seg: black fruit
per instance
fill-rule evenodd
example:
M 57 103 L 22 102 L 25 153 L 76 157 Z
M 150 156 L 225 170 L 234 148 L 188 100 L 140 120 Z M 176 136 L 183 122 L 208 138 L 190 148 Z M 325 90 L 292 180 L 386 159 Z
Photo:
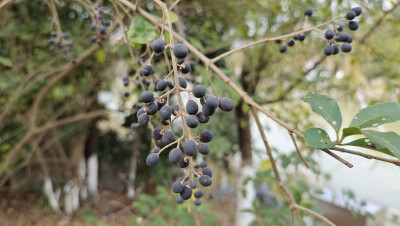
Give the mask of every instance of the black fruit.
M 195 85 L 197 86 L 194 86 L 192 91 L 194 96 L 197 98 L 203 98 L 201 97 L 205 96 L 206 92 L 206 88 L 204 86 L 200 85 Z
M 215 95 L 211 95 L 209 96 L 208 96 L 206 100 L 206 105 L 207 103 L 208 107 L 213 108 L 218 108 L 219 104 L 219 100 L 218 97 L 214 96 Z
M 352 48 L 351 44 L 347 43 L 343 43 L 341 46 L 341 47 L 342 52 L 346 52 L 345 53 L 351 52 Z
M 202 168 L 207 167 L 207 162 L 204 161 L 200 163 L 199 166 Z
M 185 201 L 179 196 L 176 200 L 176 202 L 179 204 L 181 204 Z
M 349 21 L 348 26 L 349 29 L 354 31 L 357 30 L 358 30 L 359 26 L 357 22 L 355 21 Z
M 212 170 L 210 168 L 206 167 L 202 168 L 202 171 L 203 175 L 208 175 L 206 176 L 212 177 Z
M 192 189 L 188 187 L 185 186 L 183 190 L 180 194 L 180 196 L 183 200 L 187 200 L 191 198 L 192 194 Z
M 208 130 L 203 130 L 205 131 L 200 132 L 199 137 L 200 135 L 200 141 L 206 143 L 210 142 L 213 138 L 213 136 L 212 132 Z
M 138 124 L 141 126 L 147 126 L 147 125 L 149 121 L 149 116 L 146 114 L 141 114 L 138 119 Z
M 197 150 L 197 146 L 195 142 L 196 141 L 190 140 L 186 140 L 184 144 L 184 150 L 187 155 L 192 156 L 196 155 Z
M 183 88 L 187 88 L 187 81 L 182 77 L 177 78 L 179 79 L 179 86 Z
M 183 157 L 182 151 L 179 148 L 175 148 L 171 150 L 169 154 L 169 158 L 170 162 L 174 163 L 178 163 Z
M 287 46 L 285 45 L 281 45 L 279 48 L 280 53 L 283 53 L 287 51 Z
M 210 150 L 210 149 L 209 145 L 204 143 L 200 143 L 198 146 L 198 149 L 201 154 L 205 155 L 209 154 Z
M 143 91 L 145 92 L 142 92 L 140 96 L 140 100 L 145 103 L 149 103 L 154 101 L 154 97 L 152 92 L 148 91 Z
M 335 32 L 331 29 L 329 29 L 325 31 L 325 38 L 329 40 L 330 40 L 335 36 Z
M 199 189 L 194 193 L 195 198 L 201 198 L 204 194 L 203 190 Z
M 146 107 L 146 112 L 148 115 L 152 115 L 156 114 L 158 110 L 158 106 L 157 105 L 153 103 L 149 103 Z
M 212 183 L 212 179 L 207 175 L 202 175 L 199 179 L 199 183 L 203 186 L 210 186 Z
M 156 85 L 157 92 L 158 91 L 164 91 L 166 89 L 167 85 L 167 84 L 162 78 L 160 81 L 159 79 Z
M 210 117 L 205 115 L 203 112 L 200 112 L 196 115 L 200 123 L 207 123 L 209 121 Z
M 354 11 L 350 10 L 346 15 L 346 19 L 348 20 L 352 20 L 356 17 L 356 13 Z
M 332 55 L 334 51 L 334 47 L 331 45 L 327 45 L 324 49 L 324 54 L 327 56 Z
M 198 199 L 197 198 L 194 202 L 195 206 L 200 206 L 201 205 L 201 201 Z
M 165 48 L 165 42 L 162 40 L 158 38 L 159 39 L 155 39 L 151 44 L 151 48 L 154 52 L 159 53 L 163 52 Z
M 219 99 L 219 107 L 222 111 L 226 111 L 227 112 L 232 110 L 234 106 L 234 102 L 229 98 L 227 97 L 223 97 Z
M 179 181 L 176 181 L 173 183 L 171 188 L 174 193 L 180 193 L 184 190 L 185 186 Z
M 196 115 L 198 111 L 198 106 L 196 102 L 192 100 L 189 100 L 186 105 L 186 110 L 189 115 Z
M 154 153 L 150 153 L 147 157 L 146 160 L 146 164 L 149 166 L 153 166 L 157 165 L 158 161 L 159 161 L 159 157 L 158 155 Z
M 168 144 L 172 142 L 174 139 L 174 134 L 170 131 L 165 131 L 162 137 L 162 140 L 164 144 Z
M 362 14 L 362 8 L 358 7 L 355 7 L 350 10 L 354 12 L 355 12 L 356 16 L 358 16 Z
M 148 64 L 144 65 L 140 72 L 141 75 L 148 76 L 154 72 L 152 66 Z
M 188 50 L 186 46 L 184 44 L 178 43 L 180 44 L 176 44 L 173 49 L 173 53 L 177 58 L 181 59 L 185 58 L 188 54 Z
M 313 13 L 313 9 L 310 7 L 309 7 L 305 9 L 304 14 L 306 16 L 311 16 Z
M 194 115 L 190 115 L 186 118 L 185 122 L 186 120 L 186 125 L 191 128 L 196 128 L 198 126 L 199 122 L 198 118 Z
M 191 67 L 190 63 L 185 62 L 185 64 L 184 62 L 181 66 L 181 72 L 184 74 L 186 74 L 190 72 L 191 71 Z
M 166 120 L 170 119 L 172 112 L 172 108 L 169 106 L 165 106 L 167 105 L 163 106 L 160 110 L 160 119 L 164 121 L 165 120 Z
M 161 129 L 160 128 L 156 128 L 153 132 L 152 134 L 154 139 L 157 140 L 161 140 L 163 135 L 159 132 L 161 132 Z

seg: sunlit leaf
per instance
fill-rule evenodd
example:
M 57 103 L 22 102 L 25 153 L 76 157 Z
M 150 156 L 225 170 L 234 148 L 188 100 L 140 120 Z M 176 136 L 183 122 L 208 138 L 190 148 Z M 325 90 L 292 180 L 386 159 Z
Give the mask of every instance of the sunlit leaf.
M 311 92 L 313 93 L 309 93 L 306 97 L 302 98 L 303 101 L 308 103 L 310 104 L 313 111 L 319 114 L 334 128 L 336 132 L 339 132 L 342 122 L 342 118 L 341 114 L 340 109 L 336 101 L 324 95 L 320 95 L 320 94 L 316 92 Z
M 367 107 L 360 110 L 351 122 L 349 127 L 359 127 L 360 129 L 370 127 L 376 127 L 387 123 L 394 122 L 400 120 L 400 104 L 393 102 L 386 102 L 384 103 L 380 103 L 373 105 Z
M 307 145 L 314 148 L 332 148 L 336 146 L 337 144 L 337 142 L 335 141 L 331 141 L 329 136 L 325 130 L 318 128 L 310 128 L 305 132 L 304 137 Z

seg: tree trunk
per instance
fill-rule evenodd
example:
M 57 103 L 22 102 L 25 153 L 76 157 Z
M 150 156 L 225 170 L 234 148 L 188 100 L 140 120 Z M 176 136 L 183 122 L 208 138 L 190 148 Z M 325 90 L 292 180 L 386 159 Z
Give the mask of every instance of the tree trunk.
M 246 212 L 243 212 L 244 209 L 248 209 L 252 207 L 252 203 L 255 197 L 255 192 L 252 181 L 250 181 L 245 185 L 243 185 L 245 180 L 249 177 L 253 177 L 256 171 L 251 165 L 252 161 L 252 145 L 250 125 L 250 117 L 248 111 L 244 111 L 244 102 L 241 100 L 235 109 L 236 113 L 236 122 L 238 127 L 239 145 L 241 153 L 242 159 L 241 167 L 238 170 L 238 185 L 237 196 L 238 198 L 237 202 L 236 225 L 239 226 L 249 225 L 255 218 L 254 214 Z M 245 192 L 245 196 L 243 196 L 243 189 Z
M 239 145 L 239 146 L 241 153 L 242 161 L 242 165 L 247 165 L 251 164 L 252 160 L 252 142 L 251 138 L 250 121 L 250 117 L 248 111 L 244 111 L 244 104 L 246 104 L 242 101 L 239 101 L 239 103 L 235 109 L 236 115 L 236 123 L 238 127 Z

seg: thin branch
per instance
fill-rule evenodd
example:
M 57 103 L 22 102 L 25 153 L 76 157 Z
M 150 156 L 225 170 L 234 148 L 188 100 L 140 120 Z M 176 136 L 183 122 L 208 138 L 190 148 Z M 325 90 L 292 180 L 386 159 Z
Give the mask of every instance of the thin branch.
M 311 210 L 300 205 L 299 206 L 297 203 L 295 207 L 300 210 L 307 212 L 321 220 L 323 222 L 331 226 L 335 226 L 335 224 L 330 221 L 325 217 Z
M 277 168 L 276 163 L 272 154 L 272 150 L 265 135 L 264 130 L 261 123 L 256 111 L 253 106 L 249 106 L 254 119 L 256 123 L 261 136 L 264 143 L 265 148 L 270 161 L 275 178 L 277 182 L 280 187 L 284 192 L 286 196 L 289 200 L 289 204 L 292 211 L 292 214 L 296 212 L 298 211 L 294 209 L 293 209 L 296 204 L 296 202 L 294 198 L 290 192 L 285 185 L 280 176 L 279 172 Z M 303 221 L 300 218 L 299 221 Z
M 247 48 L 263 43 L 277 40 L 281 40 L 296 36 L 297 35 L 312 31 L 329 24 L 336 20 L 340 18 L 344 18 L 344 16 L 337 16 L 325 22 L 314 27 L 308 28 L 309 29 L 304 29 L 288 34 L 275 37 L 271 37 L 250 43 L 241 47 L 236 48 L 222 54 L 210 60 L 214 63 L 218 61 L 224 57 Z
M 393 164 L 397 166 L 400 166 L 400 160 L 398 159 L 392 159 L 376 156 L 363 153 L 346 149 L 338 147 L 333 147 L 335 148 L 331 148 L 331 150 L 338 151 L 345 153 L 356 155 L 369 159 L 373 159 L 389 163 Z
M 336 159 L 344 164 L 350 168 L 354 167 L 353 166 L 352 164 L 340 157 L 329 150 L 327 149 L 320 149 L 324 152 Z
M 293 143 L 298 154 L 301 159 L 306 167 L 309 168 L 310 168 L 308 164 L 302 155 L 297 145 L 296 141 L 292 132 L 288 131 L 289 134 Z
M 168 10 L 171 11 L 180 1 L 181 0 L 177 0 L 172 4 L 171 5 Z

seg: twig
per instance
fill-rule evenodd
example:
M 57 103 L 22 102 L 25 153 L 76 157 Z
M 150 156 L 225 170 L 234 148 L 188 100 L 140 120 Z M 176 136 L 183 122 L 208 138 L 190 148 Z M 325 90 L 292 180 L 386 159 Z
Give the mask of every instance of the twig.
M 319 28 L 331 23 L 336 20 L 340 18 L 342 18 L 345 16 L 337 16 L 323 23 L 311 28 L 305 29 L 288 34 L 275 37 L 266 38 L 261 40 L 250 43 L 241 47 L 236 48 L 222 54 L 210 60 L 214 63 L 226 56 L 230 55 L 231 54 L 242 50 L 259 44 L 272 41 L 285 39 L 296 36 L 297 35 L 312 31 Z
M 295 207 L 298 209 L 309 213 L 321 220 L 323 222 L 331 226 L 335 226 L 335 224 L 330 221 L 325 217 L 311 210 L 300 205 L 296 204 Z
M 301 159 L 306 167 L 309 168 L 310 168 L 308 164 L 302 155 L 297 145 L 296 141 L 292 132 L 288 131 L 289 134 L 293 143 L 298 154 Z
M 336 159 L 344 164 L 350 168 L 354 167 L 353 166 L 352 164 L 340 157 L 329 150 L 327 149 L 320 149 L 324 152 Z
M 249 106 L 254 119 L 256 123 L 261 136 L 264 143 L 265 148 L 270 161 L 275 178 L 277 182 L 280 187 L 284 192 L 286 196 L 289 200 L 289 204 L 292 211 L 292 214 L 297 212 L 295 208 L 296 202 L 294 198 L 290 192 L 286 187 L 280 176 L 279 172 L 277 168 L 276 163 L 272 154 L 272 150 L 270 146 L 269 145 L 268 141 L 264 132 L 264 128 L 263 128 L 259 118 L 255 109 L 251 106 Z M 301 218 L 296 214 L 296 215 L 299 219 L 298 220 L 302 222 Z
M 168 10 L 171 11 L 180 1 L 181 0 L 177 0 L 172 4 L 171 5 Z

